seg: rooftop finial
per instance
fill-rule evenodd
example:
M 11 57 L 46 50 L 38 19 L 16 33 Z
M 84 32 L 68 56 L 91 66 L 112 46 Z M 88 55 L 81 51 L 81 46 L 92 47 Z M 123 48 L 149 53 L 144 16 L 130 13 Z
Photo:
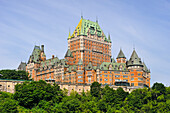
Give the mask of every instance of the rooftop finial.
M 133 50 L 135 50 L 135 44 L 133 44 Z
M 70 31 L 70 27 L 69 30 L 69 37 L 68 38 L 72 37 L 71 36 Z
M 83 20 L 83 12 L 81 10 L 81 17 Z
M 108 33 L 108 40 L 112 40 L 110 38 L 110 33 Z

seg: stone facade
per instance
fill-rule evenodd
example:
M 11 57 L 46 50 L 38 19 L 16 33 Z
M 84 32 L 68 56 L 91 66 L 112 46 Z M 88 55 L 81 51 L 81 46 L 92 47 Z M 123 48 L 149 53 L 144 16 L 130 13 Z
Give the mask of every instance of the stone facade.
M 15 86 L 16 84 L 20 84 L 24 82 L 26 80 L 14 80 L 4 79 L 0 79 L 0 91 L 3 91 L 13 93 L 15 92 Z
M 26 81 L 24 80 L 12 80 L 4 79 L 0 79 L 0 91 L 8 92 L 13 93 L 15 92 L 15 86 L 16 84 L 20 84 Z M 58 84 L 62 90 L 67 89 L 68 91 L 68 95 L 73 91 L 75 91 L 79 93 L 79 94 L 83 92 L 84 89 L 84 92 L 90 91 L 90 85 L 83 85 L 67 84 Z M 115 90 L 120 87 L 122 87 L 124 91 L 129 92 L 129 93 L 133 91 L 135 89 L 140 88 L 144 88 L 142 87 L 136 87 L 120 86 L 116 86 L 112 85 L 114 86 L 109 86 Z M 52 85 L 53 85 L 53 82 L 46 82 L 48 83 Z M 102 88 L 104 87 L 103 85 Z

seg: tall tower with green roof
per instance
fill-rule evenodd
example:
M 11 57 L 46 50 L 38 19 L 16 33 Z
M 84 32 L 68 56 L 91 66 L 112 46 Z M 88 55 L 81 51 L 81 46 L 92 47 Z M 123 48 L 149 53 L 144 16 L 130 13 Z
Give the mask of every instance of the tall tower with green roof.
M 74 58 L 74 63 L 77 64 L 80 58 L 82 60 L 84 65 L 87 66 L 91 61 L 92 65 L 97 66 L 97 64 L 101 64 L 103 62 L 110 62 L 111 56 L 111 41 L 110 36 L 109 34 L 108 39 L 100 27 L 98 23 L 99 22 L 95 22 L 81 18 L 80 21 L 72 34 L 73 35 L 69 35 L 68 40 L 68 48 L 71 52 Z

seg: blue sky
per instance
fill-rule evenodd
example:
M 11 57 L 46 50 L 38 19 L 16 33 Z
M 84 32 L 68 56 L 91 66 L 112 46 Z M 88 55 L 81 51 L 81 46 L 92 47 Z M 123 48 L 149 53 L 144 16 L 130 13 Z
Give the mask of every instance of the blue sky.
M 170 1 L 166 0 L 104 0 L 106 1 L 100 0 L 50 0 L 0 0 L 0 69 L 16 69 L 21 61 L 27 62 L 30 55 L 35 45 L 45 44 L 45 51 L 47 58 L 51 58 L 52 55 L 58 56 L 59 58 L 63 58 L 66 52 L 67 48 L 67 39 L 70 27 L 71 34 L 80 20 L 82 11 L 83 18 L 88 19 L 92 21 L 96 21 L 96 16 L 98 19 L 98 21 L 106 36 L 110 33 L 112 42 L 112 53 L 113 57 L 117 57 L 117 55 L 121 47 L 128 60 L 132 52 L 134 47 L 138 54 L 138 55 L 146 64 L 151 70 L 151 85 L 155 82 L 161 82 L 170 87 L 170 27 Z

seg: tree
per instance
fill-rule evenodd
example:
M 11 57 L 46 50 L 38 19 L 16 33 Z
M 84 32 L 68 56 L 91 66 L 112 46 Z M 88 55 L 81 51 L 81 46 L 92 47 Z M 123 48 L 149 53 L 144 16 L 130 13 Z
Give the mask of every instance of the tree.
M 28 77 L 28 73 L 26 71 L 22 71 L 18 70 L 20 71 L 12 70 L 0 70 L 0 75 L 1 73 L 0 78 L 1 79 L 11 79 L 24 80 L 28 80 L 29 78 Z
M 158 82 L 154 83 L 154 85 L 152 87 L 153 90 L 160 91 L 160 95 L 163 94 L 165 94 L 166 90 L 165 86 L 161 83 L 156 83 Z
M 27 108 L 31 108 L 35 106 L 42 100 L 49 101 L 51 100 L 56 103 L 59 102 L 61 102 L 62 97 L 62 93 L 59 86 L 55 84 L 53 86 L 49 84 L 48 84 L 44 81 L 41 80 L 37 82 L 35 81 L 29 82 L 25 82 L 22 84 L 17 84 L 15 87 L 16 93 L 15 91 L 14 98 L 14 99 L 18 101 L 20 103 L 18 104 Z
M 100 84 L 97 82 L 93 82 L 91 86 L 90 87 L 90 91 L 91 95 L 98 98 L 99 100 L 101 97 L 101 84 Z

